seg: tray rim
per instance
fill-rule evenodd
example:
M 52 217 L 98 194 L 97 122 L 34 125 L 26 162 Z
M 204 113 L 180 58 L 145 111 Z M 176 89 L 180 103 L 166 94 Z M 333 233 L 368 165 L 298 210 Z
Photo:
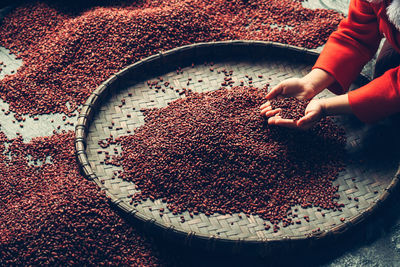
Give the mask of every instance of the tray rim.
M 317 59 L 319 53 L 313 50 L 275 42 L 240 40 L 232 40 L 203 43 L 196 43 L 179 47 L 152 55 L 144 59 L 138 61 L 124 68 L 110 77 L 94 90 L 84 104 L 78 116 L 77 123 L 75 127 L 75 151 L 77 160 L 82 174 L 89 180 L 93 181 L 101 190 L 105 192 L 107 197 L 113 205 L 125 213 L 130 215 L 143 225 L 144 230 L 151 232 L 159 230 L 163 232 L 163 237 L 167 236 L 179 239 L 186 245 L 190 246 L 196 241 L 203 246 L 206 245 L 206 250 L 214 250 L 216 245 L 226 245 L 233 248 L 233 251 L 239 251 L 244 244 L 251 246 L 255 245 L 260 246 L 262 250 L 269 250 L 273 247 L 280 246 L 287 243 L 291 247 L 295 246 L 297 243 L 309 245 L 315 241 L 335 239 L 340 237 L 345 233 L 351 230 L 364 221 L 379 209 L 389 198 L 392 192 L 399 187 L 400 173 L 400 166 L 397 171 L 390 183 L 376 200 L 369 207 L 359 214 L 351 217 L 343 223 L 327 230 L 325 229 L 313 233 L 290 236 L 283 236 L 253 240 L 237 238 L 228 238 L 193 232 L 187 232 L 176 228 L 172 225 L 168 226 L 161 224 L 154 219 L 147 217 L 123 202 L 108 190 L 100 181 L 90 165 L 86 152 L 86 140 L 89 127 L 96 109 L 106 95 L 118 86 L 120 79 L 126 78 L 131 71 L 144 65 L 160 59 L 163 60 L 164 56 L 170 56 L 180 52 L 198 48 L 199 47 L 222 46 L 231 47 L 252 46 L 260 46 L 266 48 L 288 50 Z M 368 81 L 369 79 L 360 74 L 358 79 L 364 81 Z

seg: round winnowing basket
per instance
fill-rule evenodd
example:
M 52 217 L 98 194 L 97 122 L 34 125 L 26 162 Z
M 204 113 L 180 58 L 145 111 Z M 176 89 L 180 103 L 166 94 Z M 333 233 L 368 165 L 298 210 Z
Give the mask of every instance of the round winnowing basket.
M 252 85 L 258 88 L 269 82 L 272 86 L 289 77 L 301 77 L 310 70 L 319 53 L 303 49 L 269 42 L 253 41 L 227 41 L 225 42 L 201 43 L 180 47 L 148 57 L 122 70 L 107 80 L 93 92 L 81 110 L 76 128 L 76 154 L 83 172 L 87 178 L 93 180 L 107 195 L 112 203 L 141 223 L 152 232 L 173 238 L 187 245 L 198 245 L 212 250 L 225 249 L 237 251 L 245 248 L 267 252 L 275 248 L 303 246 L 326 241 L 339 236 L 360 223 L 380 207 L 398 185 L 398 158 L 388 156 L 387 150 L 382 149 L 382 145 L 373 145 L 372 140 L 381 139 L 381 136 L 374 137 L 374 126 L 367 126 L 350 117 L 336 119 L 346 130 L 349 161 L 345 169 L 333 183 L 339 187 L 340 202 L 346 205 L 341 211 L 326 210 L 323 214 L 315 208 L 306 208 L 296 207 L 299 218 L 309 216 L 309 222 L 302 220 L 301 224 L 294 224 L 287 227 L 280 227 L 279 231 L 265 230 L 264 221 L 257 216 L 242 214 L 223 215 L 215 214 L 208 216 L 201 213 L 192 217 L 187 213 L 172 215 L 161 200 L 147 200 L 136 206 L 130 203 L 130 196 L 137 192 L 134 184 L 118 178 L 113 174 L 121 168 L 104 164 L 105 156 L 104 151 L 109 151 L 109 156 L 121 151 L 119 147 L 111 146 L 104 149 L 98 144 L 111 136 L 116 137 L 129 134 L 144 123 L 144 117 L 140 110 L 144 108 L 162 107 L 174 100 L 185 96 L 176 92 L 188 87 L 195 92 L 201 92 L 218 89 L 224 81 L 224 74 L 218 70 L 225 69 L 233 72 L 234 85 L 239 85 L 241 80 L 246 86 L 251 81 L 245 76 L 252 77 Z M 160 76 L 164 82 L 168 81 L 173 88 L 162 86 L 157 90 L 149 86 L 147 81 L 159 79 Z M 360 76 L 352 87 L 358 87 L 365 83 L 366 79 Z M 331 93 L 324 91 L 318 97 L 328 97 Z M 165 208 L 163 217 L 159 212 L 161 208 Z

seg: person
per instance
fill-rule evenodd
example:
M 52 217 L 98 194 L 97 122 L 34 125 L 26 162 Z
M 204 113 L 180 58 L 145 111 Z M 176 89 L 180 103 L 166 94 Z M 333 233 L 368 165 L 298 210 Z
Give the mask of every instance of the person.
M 266 96 L 268 100 L 278 97 L 295 97 L 299 99 L 312 99 L 307 106 L 303 117 L 297 121 L 280 118 L 278 109 L 273 109 L 268 101 L 260 107 L 262 115 L 269 117 L 268 123 L 291 128 L 308 129 L 325 116 L 344 114 L 353 114 L 365 123 L 373 123 L 400 111 L 400 0 L 351 0 L 348 15 L 339 25 L 338 29 L 332 33 L 311 71 L 302 78 L 293 78 L 283 81 L 271 90 Z M 374 77 L 371 82 L 353 91 L 347 92 L 352 82 L 359 74 L 366 63 L 375 55 L 375 54 L 384 35 L 386 40 L 377 59 Z M 322 99 L 313 99 L 319 93 L 326 88 L 337 95 L 333 97 Z

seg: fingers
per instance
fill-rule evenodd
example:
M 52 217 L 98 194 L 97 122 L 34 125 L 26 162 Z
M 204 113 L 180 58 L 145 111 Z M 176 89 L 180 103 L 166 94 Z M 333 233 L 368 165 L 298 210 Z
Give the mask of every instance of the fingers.
M 271 90 L 266 96 L 266 99 L 272 99 L 276 97 L 282 93 L 283 87 L 281 84 L 279 84 Z
M 299 119 L 297 123 L 299 127 L 303 126 L 305 124 L 311 123 L 314 119 L 314 115 L 313 113 L 309 113 L 307 114 L 303 117 Z
M 267 102 L 260 106 L 261 111 L 260 114 L 269 117 L 273 116 L 279 113 L 282 110 L 279 108 L 274 110 L 271 105 L 269 101 L 267 101 Z
M 265 115 L 266 113 L 271 111 L 272 109 L 272 107 L 270 106 L 266 106 L 268 107 L 263 108 L 260 112 L 261 115 Z
M 267 117 L 272 117 L 280 113 L 281 111 L 280 107 L 279 109 L 271 110 L 266 112 L 265 115 Z
M 260 108 L 261 109 L 263 110 L 264 109 L 268 107 L 270 107 L 271 104 L 270 101 L 267 101 L 267 102 L 261 105 Z
M 316 119 L 315 118 L 316 114 L 314 113 L 309 113 L 297 121 L 297 126 L 300 128 L 305 130 L 311 128 L 313 125 Z
M 289 128 L 297 128 L 297 122 L 291 119 L 284 119 L 278 116 L 275 116 L 268 119 L 268 124 L 270 124 L 284 127 Z

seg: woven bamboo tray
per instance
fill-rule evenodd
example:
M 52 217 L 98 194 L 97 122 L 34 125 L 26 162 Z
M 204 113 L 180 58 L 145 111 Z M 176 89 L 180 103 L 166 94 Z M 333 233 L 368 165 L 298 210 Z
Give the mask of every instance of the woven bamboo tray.
M 324 211 L 325 217 L 316 208 L 298 209 L 299 219 L 308 214 L 310 221 L 283 227 L 276 233 L 264 229 L 263 220 L 257 216 L 241 214 L 225 215 L 216 214 L 209 216 L 201 214 L 190 217 L 188 213 L 173 215 L 160 200 L 146 201 L 135 207 L 131 205 L 128 196 L 137 192 L 134 184 L 114 177 L 113 173 L 121 168 L 104 164 L 104 153 L 99 155 L 98 151 L 108 150 L 111 156 L 115 153 L 114 146 L 104 149 L 99 146 L 98 142 L 107 138 L 111 135 L 115 137 L 125 135 L 144 123 L 140 109 L 166 106 L 168 102 L 182 97 L 174 90 L 166 89 L 157 93 L 147 85 L 147 81 L 163 77 L 163 81 L 169 81 L 174 89 L 189 88 L 196 92 L 218 89 L 224 78 L 224 74 L 217 69 L 233 70 L 233 78 L 238 86 L 241 79 L 248 85 L 245 75 L 253 76 L 253 86 L 260 87 L 268 82 L 272 86 L 289 77 L 301 77 L 310 70 L 319 53 L 308 50 L 270 42 L 252 41 L 228 41 L 226 42 L 202 43 L 185 46 L 151 56 L 124 69 L 111 77 L 96 89 L 88 99 L 81 110 L 76 127 L 76 152 L 82 171 L 88 179 L 93 180 L 107 195 L 112 203 L 141 223 L 151 232 L 173 238 L 188 245 L 202 246 L 210 250 L 227 249 L 233 251 L 239 251 L 245 249 L 256 250 L 263 254 L 285 247 L 290 248 L 309 246 L 316 243 L 330 242 L 356 226 L 381 206 L 398 184 L 398 159 L 384 159 L 371 150 L 365 154 L 366 140 L 373 128 L 359 123 L 351 118 L 336 118 L 337 122 L 345 126 L 348 142 L 346 147 L 351 161 L 333 184 L 339 185 L 340 202 L 346 204 L 342 211 Z M 366 79 L 360 76 L 352 87 L 358 87 L 365 83 Z M 212 61 L 215 72 L 210 71 L 210 66 L 203 63 Z M 327 97 L 331 94 L 326 90 L 317 97 Z M 165 208 L 164 216 L 160 217 L 159 208 Z M 185 222 L 181 223 L 180 215 L 185 216 Z M 178 67 L 182 68 L 182 73 L 176 71 Z M 120 105 L 123 98 L 126 104 Z M 359 201 L 354 201 L 355 196 Z M 189 77 L 191 81 L 187 84 Z

